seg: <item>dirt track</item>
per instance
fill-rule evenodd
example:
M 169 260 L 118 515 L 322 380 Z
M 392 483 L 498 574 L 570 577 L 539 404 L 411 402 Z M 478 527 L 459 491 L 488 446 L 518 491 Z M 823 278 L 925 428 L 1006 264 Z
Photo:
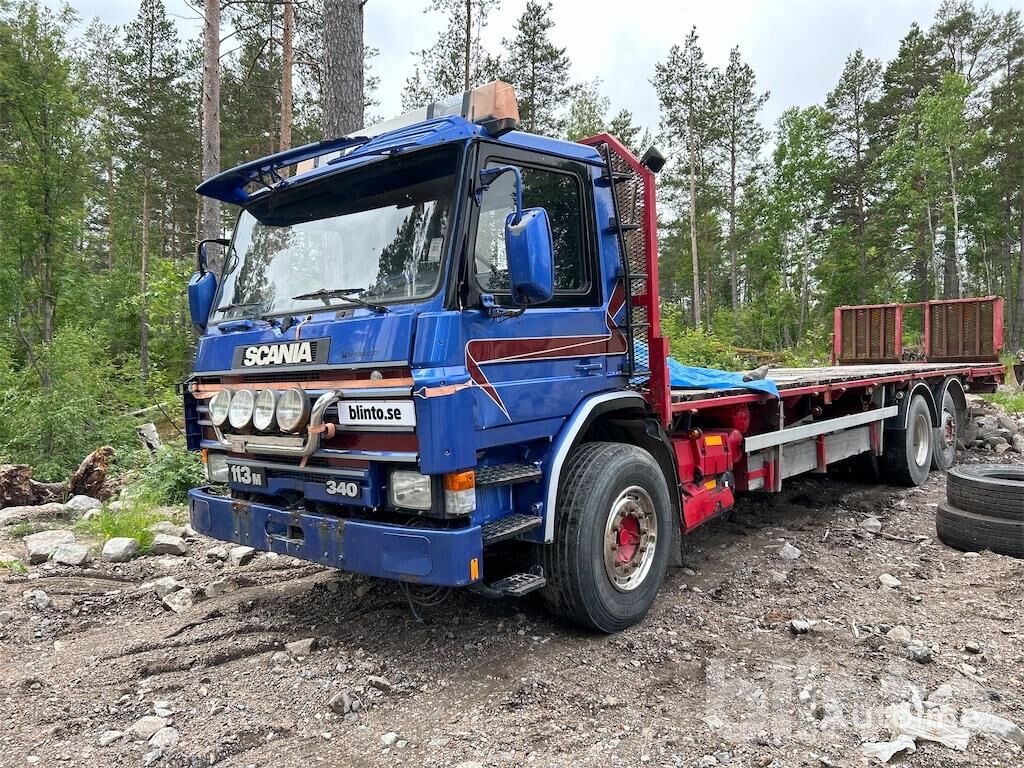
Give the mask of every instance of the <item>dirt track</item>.
M 735 517 L 714 523 L 686 541 L 687 569 L 672 572 L 654 609 L 642 624 L 611 638 L 589 635 L 550 618 L 534 600 L 496 602 L 458 593 L 416 622 L 400 589 L 283 558 L 259 556 L 248 566 L 213 565 L 203 555 L 214 541 L 193 540 L 189 558 L 144 557 L 126 566 L 101 565 L 95 570 L 34 567 L 35 579 L 13 576 L 0 580 L 0 606 L 15 617 L 0 628 L 1 763 L 5 765 L 138 766 L 147 758 L 165 766 L 474 766 L 569 765 L 736 766 L 865 765 L 860 742 L 887 738 L 882 713 L 886 705 L 923 698 L 947 681 L 954 691 L 945 708 L 972 707 L 1024 724 L 1024 561 L 987 553 L 968 557 L 934 540 L 933 509 L 944 493 L 944 476 L 936 472 L 925 486 L 911 491 L 818 479 L 794 483 L 781 498 L 747 497 Z M 905 766 L 1023 765 L 1020 747 L 974 735 L 965 753 L 922 741 Z M 181 615 L 168 612 L 144 582 L 168 574 L 197 587 L 228 573 L 238 578 L 241 590 L 201 602 Z M 154 709 L 154 701 L 166 707 L 181 740 L 157 755 L 150 744 L 123 739 L 99 746 L 103 731 L 123 731 Z M 934 651 L 931 663 L 919 663 L 884 632 L 899 624 Z M 288 642 L 315 637 L 317 648 L 297 661 L 272 656 Z M 24 606 L 22 591 L 43 588 L 54 604 L 42 612 Z M 341 691 L 361 706 L 346 719 L 327 705 Z M 803 551 L 791 562 L 777 554 L 784 540 Z M 884 524 L 877 536 L 858 526 L 870 514 Z M 790 618 L 810 619 L 810 633 L 793 635 Z M 887 572 L 903 582 L 896 590 L 882 587 L 877 578 Z M 980 643 L 981 654 L 964 651 L 968 641 Z

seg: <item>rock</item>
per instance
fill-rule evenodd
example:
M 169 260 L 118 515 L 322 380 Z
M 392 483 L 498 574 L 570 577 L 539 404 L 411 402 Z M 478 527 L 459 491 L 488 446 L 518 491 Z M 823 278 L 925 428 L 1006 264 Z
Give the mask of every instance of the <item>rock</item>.
M 210 561 L 215 562 L 219 561 L 222 562 L 227 560 L 229 555 L 227 547 L 219 545 L 212 547 L 206 551 L 206 558 Z
M 115 500 L 108 503 L 107 507 L 110 512 L 114 514 L 117 514 L 121 512 L 124 506 L 123 502 L 119 500 Z
M 1000 428 L 1005 430 L 1012 434 L 1021 430 L 1015 421 L 1007 415 L 1003 414 L 996 414 L 996 422 Z
M 908 736 L 912 738 L 936 742 L 960 751 L 966 750 L 969 740 L 970 732 L 944 720 L 930 717 L 921 717 L 913 714 L 910 703 L 905 702 L 897 705 L 891 705 L 886 708 L 886 722 L 890 730 L 894 733 Z
M 106 730 L 99 735 L 98 744 L 101 746 L 108 746 L 123 737 L 123 732 L 116 730 Z
M 77 515 L 83 515 L 88 511 L 101 509 L 102 503 L 100 500 L 90 496 L 80 494 L 72 497 L 66 504 L 66 508 L 71 512 Z
M 393 687 L 390 681 L 385 678 L 380 676 L 370 675 L 367 679 L 367 684 L 371 687 L 384 692 L 390 692 Z
M 159 731 L 168 725 L 168 719 L 153 715 L 148 715 L 141 718 L 131 725 L 125 732 L 128 738 L 141 741 L 148 740 Z
M 810 622 L 804 619 L 792 619 L 789 623 L 789 631 L 795 635 L 800 635 L 809 633 L 811 628 Z
M 882 523 L 876 516 L 870 516 L 860 522 L 860 527 L 869 533 L 876 534 L 880 532 L 882 528 Z
M 953 689 L 949 683 L 943 683 L 928 695 L 927 700 L 931 702 L 939 702 L 947 700 L 952 697 Z
M 381 737 L 381 742 L 385 747 L 389 747 L 393 746 L 398 742 L 399 738 L 398 734 L 394 732 L 390 732 L 385 734 Z
M 397 749 L 403 749 L 407 747 L 409 742 L 404 739 L 399 739 L 395 745 Z
M 896 642 L 907 644 L 911 642 L 912 638 L 912 633 L 906 626 L 898 625 L 891 629 L 886 633 L 886 637 Z
M 28 522 L 35 523 L 69 518 L 68 508 L 63 504 L 54 502 L 44 504 L 24 506 L 10 506 L 0 510 L 0 526 L 11 526 Z
M 51 604 L 51 600 L 44 590 L 38 589 L 24 591 L 22 597 L 26 606 L 34 610 L 41 611 L 46 610 Z
M 235 579 L 224 577 L 209 583 L 205 589 L 205 597 L 212 598 L 224 594 L 236 592 L 239 588 L 239 584 Z
M 975 710 L 964 710 L 960 719 L 960 726 L 970 731 L 989 735 L 1024 746 L 1024 731 L 1011 721 L 995 715 Z
M 15 614 L 11 611 L 5 610 L 0 612 L 0 626 L 2 626 L 12 622 L 15 620 Z
M 291 642 L 285 645 L 285 649 L 292 657 L 304 657 L 309 655 L 314 649 L 316 645 L 315 637 Z
M 154 764 L 161 760 L 163 756 L 163 751 L 160 749 L 155 749 L 143 755 L 142 761 L 144 766 L 149 766 Z
M 183 556 L 189 553 L 188 547 L 184 539 L 180 536 L 161 533 L 157 533 L 154 537 L 150 550 L 151 554 L 156 555 L 168 555 Z
M 901 581 L 889 573 L 883 573 L 878 578 L 879 582 L 885 587 L 895 589 L 901 586 Z
M 60 544 L 52 555 L 52 561 L 60 565 L 75 566 L 83 566 L 89 559 L 89 549 L 85 545 L 72 542 Z
M 704 755 L 698 760 L 697 765 L 701 768 L 711 768 L 720 764 L 717 758 L 712 755 Z
M 974 640 L 970 640 L 965 643 L 964 650 L 969 653 L 974 654 L 980 654 L 983 650 L 981 645 L 978 641 Z
M 180 538 L 184 538 L 186 530 L 185 526 L 179 525 L 167 520 L 163 520 L 155 523 L 149 526 L 148 530 L 155 534 L 163 535 Z
M 165 606 L 176 613 L 181 613 L 193 607 L 201 598 L 201 593 L 197 590 L 190 587 L 186 587 L 170 593 L 161 600 Z
M 271 657 L 271 663 L 276 666 L 282 666 L 294 664 L 295 660 L 291 655 L 283 651 L 276 651 Z
M 228 553 L 228 560 L 231 565 L 239 566 L 243 566 L 247 564 L 254 558 L 256 551 L 253 547 L 245 546 L 235 546 L 230 549 Z
M 343 691 L 332 696 L 328 703 L 328 707 L 334 712 L 339 715 L 345 715 L 352 711 L 352 701 L 351 697 L 348 693 Z
M 136 538 L 122 537 L 115 537 L 106 541 L 101 552 L 101 559 L 106 562 L 119 563 L 127 562 L 133 558 L 139 551 L 139 542 Z
M 164 576 L 153 581 L 153 590 L 157 597 L 162 600 L 169 595 L 182 589 L 184 585 L 174 578 L 170 576 Z
M 355 597 L 358 599 L 365 597 L 369 592 L 373 590 L 374 585 L 371 581 L 367 583 L 363 583 L 356 587 L 355 592 Z
M 1020 434 L 1015 434 L 1011 439 L 1011 443 L 1013 448 L 1019 453 L 1024 453 L 1024 435 Z
M 66 530 L 50 530 L 32 534 L 24 538 L 24 543 L 28 551 L 28 559 L 30 564 L 39 564 L 47 561 L 61 544 L 74 542 L 75 538 L 73 532 Z
M 927 646 L 914 644 L 907 647 L 907 656 L 918 663 L 930 663 L 933 658 L 932 650 Z
M 179 742 L 179 732 L 174 727 L 166 726 L 161 728 L 153 734 L 149 740 L 149 744 L 159 749 L 168 749 L 173 747 Z
M 912 752 L 916 752 L 916 744 L 913 738 L 905 734 L 901 734 L 891 742 L 882 742 L 864 743 L 861 750 L 862 754 L 869 759 L 875 759 L 882 763 L 886 763 L 896 754 L 903 751 Z
M 788 542 L 785 542 L 779 550 L 778 553 L 782 559 L 792 561 L 801 557 L 802 551 Z

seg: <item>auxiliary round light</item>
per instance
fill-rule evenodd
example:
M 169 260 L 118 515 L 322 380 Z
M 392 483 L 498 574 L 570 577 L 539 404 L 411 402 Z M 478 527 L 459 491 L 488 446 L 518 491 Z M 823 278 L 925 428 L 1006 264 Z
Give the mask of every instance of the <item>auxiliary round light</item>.
M 282 394 L 278 401 L 276 412 L 278 425 L 284 432 L 295 433 L 300 432 L 308 422 L 310 411 L 309 399 L 304 391 L 299 388 L 291 388 Z
M 231 392 L 228 390 L 220 390 L 209 400 L 209 412 L 212 423 L 219 428 L 224 426 L 228 418 L 231 401 Z
M 253 424 L 257 430 L 264 431 L 268 431 L 274 426 L 277 402 L 277 393 L 273 390 L 261 390 L 256 397 L 253 418 Z
M 252 390 L 246 389 L 235 391 L 229 409 L 228 420 L 231 426 L 236 429 L 245 429 L 251 425 L 254 413 L 255 401 L 255 395 Z

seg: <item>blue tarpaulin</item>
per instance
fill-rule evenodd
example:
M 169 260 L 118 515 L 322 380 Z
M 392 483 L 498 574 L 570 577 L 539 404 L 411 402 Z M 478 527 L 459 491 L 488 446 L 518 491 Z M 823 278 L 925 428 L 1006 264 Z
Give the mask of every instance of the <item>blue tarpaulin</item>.
M 743 381 L 743 374 L 705 368 L 686 366 L 669 356 L 667 361 L 672 388 L 685 389 L 730 389 L 741 388 L 763 392 L 777 398 L 779 394 L 776 384 L 769 379 L 750 381 Z

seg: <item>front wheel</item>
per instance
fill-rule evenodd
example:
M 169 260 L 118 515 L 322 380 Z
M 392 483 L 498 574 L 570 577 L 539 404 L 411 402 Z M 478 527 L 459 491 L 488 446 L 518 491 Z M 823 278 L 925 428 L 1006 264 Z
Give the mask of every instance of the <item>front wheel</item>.
M 632 445 L 593 442 L 580 445 L 568 458 L 558 496 L 554 542 L 544 546 L 542 558 L 547 584 L 542 595 L 550 611 L 601 632 L 617 632 L 640 621 L 652 605 L 665 576 L 672 539 L 673 513 L 667 484 L 659 465 L 649 453 Z

